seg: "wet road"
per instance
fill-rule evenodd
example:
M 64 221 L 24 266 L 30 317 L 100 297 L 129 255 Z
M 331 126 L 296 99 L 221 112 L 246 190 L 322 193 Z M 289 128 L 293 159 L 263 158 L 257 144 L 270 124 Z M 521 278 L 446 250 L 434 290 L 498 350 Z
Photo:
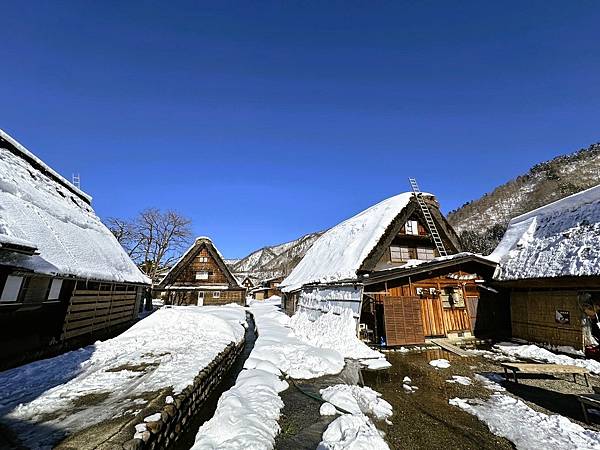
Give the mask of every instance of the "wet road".
M 402 353 L 394 352 L 385 353 L 393 367 L 383 371 L 362 371 L 364 384 L 381 393 L 393 407 L 392 425 L 381 423 L 377 424 L 378 428 L 386 433 L 386 440 L 392 449 L 514 449 L 513 445 L 505 439 L 493 435 L 486 426 L 475 417 L 449 404 L 448 400 L 455 397 L 468 398 L 488 398 L 491 392 L 476 383 L 470 386 L 446 383 L 452 375 L 460 375 L 472 377 L 474 370 L 486 371 L 486 362 L 479 358 L 465 358 L 453 355 L 443 350 L 434 349 L 421 352 Z M 449 359 L 451 368 L 437 370 L 429 365 L 429 361 L 441 358 Z M 415 393 L 406 393 L 402 387 L 402 381 L 405 376 L 410 376 L 413 385 L 419 388 Z

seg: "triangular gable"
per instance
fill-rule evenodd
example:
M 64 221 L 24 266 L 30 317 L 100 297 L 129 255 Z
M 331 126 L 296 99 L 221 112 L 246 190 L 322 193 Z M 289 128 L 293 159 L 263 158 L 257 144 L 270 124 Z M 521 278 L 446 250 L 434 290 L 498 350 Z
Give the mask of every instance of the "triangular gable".
M 374 270 L 377 264 L 407 221 L 416 214 L 421 224 L 427 229 L 426 221 L 418 204 L 413 198 L 407 205 L 392 221 L 376 245 L 360 267 L 359 272 L 368 272 Z M 460 252 L 460 244 L 459 239 L 455 232 L 436 206 L 428 204 L 429 209 L 441 237 L 444 238 L 452 244 L 453 248 L 453 252 Z
M 186 267 L 188 267 L 204 248 L 206 249 L 230 284 L 236 287 L 240 287 L 238 280 L 231 273 L 224 261 L 220 253 L 209 238 L 198 238 L 195 242 L 177 262 L 168 273 L 158 286 L 163 288 L 175 282 Z

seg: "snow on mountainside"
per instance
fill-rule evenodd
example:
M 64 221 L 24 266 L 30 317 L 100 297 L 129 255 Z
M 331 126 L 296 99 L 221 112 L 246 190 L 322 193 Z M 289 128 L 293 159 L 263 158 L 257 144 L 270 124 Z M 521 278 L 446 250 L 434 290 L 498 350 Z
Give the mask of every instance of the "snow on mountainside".
M 600 143 L 596 143 L 587 148 L 533 166 L 527 173 L 500 186 L 493 191 L 476 200 L 467 203 L 458 209 L 448 214 L 448 220 L 460 235 L 466 250 L 487 254 L 491 252 L 502 236 L 508 222 L 514 217 L 591 187 L 600 183 Z
M 303 236 L 296 240 L 270 247 L 265 247 L 254 252 L 229 266 L 234 274 L 244 274 L 251 275 L 259 279 L 265 279 L 270 277 L 288 274 L 299 262 L 314 242 L 323 232 L 317 232 Z

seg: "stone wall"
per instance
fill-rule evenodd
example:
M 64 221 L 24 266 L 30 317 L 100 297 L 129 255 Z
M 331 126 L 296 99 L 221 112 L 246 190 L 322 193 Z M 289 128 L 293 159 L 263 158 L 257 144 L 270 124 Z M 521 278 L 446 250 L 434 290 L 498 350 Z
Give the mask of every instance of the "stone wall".
M 124 450 L 144 449 L 164 449 L 173 444 L 190 423 L 193 417 L 202 407 L 205 401 L 220 382 L 225 374 L 231 367 L 244 348 L 244 342 L 237 345 L 231 343 L 195 377 L 194 382 L 180 393 L 172 397 L 172 403 L 167 403 L 168 395 L 164 396 L 162 410 L 157 411 L 160 415 L 160 419 L 146 423 L 146 430 L 136 433 L 135 424 L 131 423 L 131 436 L 137 436 L 123 444 Z M 135 423 L 140 423 L 152 413 L 145 410 L 143 415 L 137 417 Z

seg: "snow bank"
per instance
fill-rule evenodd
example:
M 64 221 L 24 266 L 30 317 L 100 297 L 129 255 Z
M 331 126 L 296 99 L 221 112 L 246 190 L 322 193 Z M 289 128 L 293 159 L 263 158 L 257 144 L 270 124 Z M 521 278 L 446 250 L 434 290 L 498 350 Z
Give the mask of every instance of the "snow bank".
M 344 366 L 344 360 L 340 354 L 332 350 L 316 348 L 299 340 L 287 326 L 290 319 L 275 306 L 254 303 L 249 309 L 252 313 L 258 330 L 258 336 L 255 345 L 240 374 L 235 385 L 220 397 L 214 416 L 199 429 L 192 450 L 223 448 L 232 449 L 272 449 L 275 437 L 279 432 L 278 418 L 283 404 L 278 394 L 287 388 L 289 384 L 279 378 L 284 374 L 297 378 L 312 378 L 340 372 Z
M 318 282 L 325 283 L 356 279 L 356 273 L 366 258 L 379 241 L 393 220 L 408 205 L 413 193 L 403 193 L 387 199 L 365 210 L 353 217 L 333 227 L 318 238 L 300 262 L 281 284 L 282 290 L 286 292 L 296 290 L 305 284 Z
M 472 384 L 472 382 L 470 378 L 465 376 L 453 375 L 451 379 L 446 380 L 446 382 L 453 384 L 459 384 L 467 386 Z
M 317 449 L 320 450 L 389 450 L 388 446 L 383 439 L 380 433 L 367 416 L 344 414 L 331 423 L 323 434 L 322 440 Z
M 331 404 L 350 413 L 342 415 L 331 423 L 323 434 L 322 440 L 317 449 L 329 449 L 333 450 L 350 449 L 389 449 L 382 436 L 369 417 L 379 420 L 387 420 L 392 414 L 392 408 L 390 404 L 381 398 L 381 394 L 367 387 L 363 387 L 347 385 L 336 385 L 320 390 L 321 396 Z
M 368 387 L 363 387 L 352 385 L 339 384 L 320 390 L 322 398 L 339 409 L 340 408 L 352 414 L 356 415 L 364 414 L 375 418 L 378 420 L 384 420 L 389 418 L 392 414 L 392 407 L 388 402 L 381 398 L 381 394 Z
M 319 314 L 315 320 L 311 320 L 310 315 L 305 311 L 301 310 L 295 313 L 290 322 L 290 326 L 296 335 L 312 345 L 323 348 L 327 348 L 335 350 L 347 358 L 358 359 L 368 359 L 372 358 L 377 359 L 384 358 L 382 354 L 370 348 L 356 337 L 356 322 L 350 309 L 342 309 L 340 314 L 336 314 L 331 311 L 323 314 Z
M 524 345 L 506 342 L 502 342 L 493 347 L 503 353 L 512 357 L 531 359 L 556 364 L 571 365 L 585 368 L 595 374 L 600 374 L 600 362 L 588 359 L 578 359 L 565 355 L 555 354 L 550 351 L 532 344 Z
M 112 234 L 96 215 L 88 202 L 90 198 L 61 177 L 10 137 L 0 130 L 0 136 L 16 146 L 18 154 L 0 146 L 0 241 L 6 243 L 19 243 L 26 242 L 38 248 L 39 254 L 31 256 L 22 254 L 6 253 L 0 256 L 0 263 L 27 269 L 50 275 L 71 275 L 83 278 L 122 282 L 129 282 L 149 284 L 150 280 L 137 268 Z M 26 159 L 31 158 L 37 162 L 38 168 Z
M 118 416 L 132 414 L 139 409 L 141 394 L 171 387 L 176 394 L 192 383 L 195 376 L 231 342 L 241 342 L 244 336 L 245 310 L 236 306 L 217 307 L 182 307 L 162 308 L 115 338 L 96 343 L 92 346 L 0 373 L 0 415 L 4 421 L 15 423 L 13 429 L 26 444 L 51 445 L 63 435 Z M 106 396 L 100 403 L 84 408 L 74 408 L 73 403 L 89 395 Z
M 492 433 L 498 436 L 504 437 L 513 442 L 518 449 L 525 450 L 537 450 L 600 449 L 600 433 L 586 429 L 564 417 L 559 415 L 550 415 L 535 411 L 520 400 L 503 394 L 496 393 L 491 396 L 489 400 L 483 402 L 479 400 L 467 400 L 456 398 L 449 400 L 450 404 L 456 406 L 477 417 L 487 425 Z
M 596 186 L 512 219 L 502 240 L 490 257 L 500 263 L 495 275 L 495 279 L 504 280 L 567 276 L 591 276 L 600 274 L 600 248 L 597 244 L 600 233 L 600 186 Z

